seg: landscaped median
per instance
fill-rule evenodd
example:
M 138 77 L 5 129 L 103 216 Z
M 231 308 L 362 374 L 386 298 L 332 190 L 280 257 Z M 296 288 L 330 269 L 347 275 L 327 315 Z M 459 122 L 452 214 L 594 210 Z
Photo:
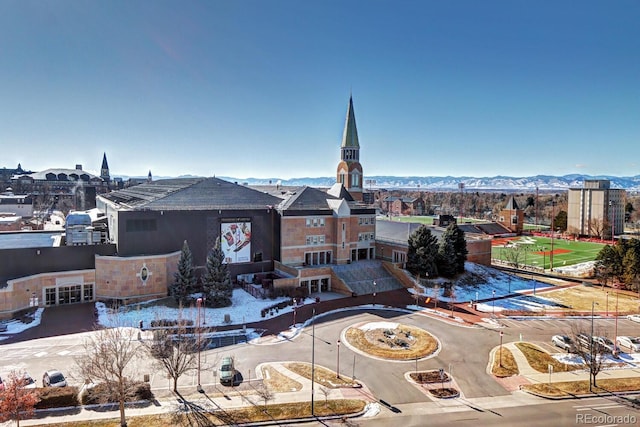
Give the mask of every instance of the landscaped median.
M 523 390 L 542 397 L 554 398 L 573 397 L 589 395 L 608 394 L 614 392 L 630 392 L 640 390 L 640 378 L 619 378 L 615 379 L 600 379 L 596 381 L 597 386 L 593 387 L 591 392 L 589 389 L 589 380 L 580 381 L 560 382 L 530 384 L 522 386 Z
M 534 384 L 526 384 L 521 386 L 522 390 L 545 398 L 567 398 L 579 396 L 596 395 L 604 393 L 640 391 L 640 377 L 633 377 L 597 379 L 596 384 L 590 392 L 588 379 L 573 381 L 553 381 L 541 382 Z M 573 371 L 584 370 L 584 366 L 579 364 L 571 364 L 563 363 L 555 358 L 550 354 L 534 344 L 525 342 L 512 343 L 525 357 L 531 368 L 540 373 L 548 373 L 550 365 L 553 373 L 564 373 Z M 503 354 L 503 365 L 504 363 L 504 352 Z
M 494 355 L 494 359 L 492 367 L 492 374 L 499 378 L 503 378 L 513 376 L 519 374 L 518 366 L 516 361 L 511 351 L 503 346 L 496 349 Z

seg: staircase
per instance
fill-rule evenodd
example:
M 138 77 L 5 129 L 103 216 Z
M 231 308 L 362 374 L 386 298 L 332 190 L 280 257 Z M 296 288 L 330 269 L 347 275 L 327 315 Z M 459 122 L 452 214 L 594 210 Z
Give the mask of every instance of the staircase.
M 392 277 L 382 265 L 381 261 L 370 260 L 360 261 L 351 264 L 337 265 L 331 267 L 335 273 L 354 294 L 361 295 L 372 294 L 374 290 L 373 282 L 375 281 L 375 293 L 384 292 L 404 288 L 393 276 Z

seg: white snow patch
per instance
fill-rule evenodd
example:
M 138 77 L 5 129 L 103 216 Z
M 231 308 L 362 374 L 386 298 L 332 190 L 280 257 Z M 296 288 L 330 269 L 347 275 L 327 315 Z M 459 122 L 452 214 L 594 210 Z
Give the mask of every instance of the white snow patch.
M 38 308 L 35 312 L 33 316 L 33 320 L 29 323 L 24 323 L 18 320 L 12 320 L 6 323 L 7 328 L 6 332 L 0 333 L 0 341 L 4 340 L 15 334 L 21 333 L 22 332 L 33 327 L 40 325 L 41 321 L 41 317 L 44 310 L 44 308 Z
M 398 323 L 390 322 L 371 322 L 366 324 L 359 327 L 360 330 L 367 331 L 379 329 L 395 329 L 398 327 Z
M 371 402 L 366 405 L 362 417 L 373 417 L 379 414 L 380 412 L 380 404 L 376 402 Z

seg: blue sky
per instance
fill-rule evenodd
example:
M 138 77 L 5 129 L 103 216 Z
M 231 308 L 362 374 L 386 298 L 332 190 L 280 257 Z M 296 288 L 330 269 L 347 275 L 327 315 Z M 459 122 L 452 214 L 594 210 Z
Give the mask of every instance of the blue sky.
M 334 176 L 349 95 L 353 93 L 364 175 L 481 176 L 585 173 L 623 176 L 640 175 L 640 1 L 426 1 L 281 1 L 277 0 L 139 1 L 0 0 L 0 167 L 22 166 L 34 170 L 82 164 L 87 171 L 99 171 L 103 151 L 107 153 L 112 175 L 145 176 L 150 169 L 155 176 L 193 175 L 248 177 L 309 177 Z

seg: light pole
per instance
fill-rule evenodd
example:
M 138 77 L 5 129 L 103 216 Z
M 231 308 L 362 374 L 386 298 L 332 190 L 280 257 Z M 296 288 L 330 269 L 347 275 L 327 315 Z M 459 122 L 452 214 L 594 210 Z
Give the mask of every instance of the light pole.
M 202 299 L 203 313 L 202 315 L 203 319 L 203 325 L 206 325 L 206 295 L 203 295 Z
M 340 344 L 341 342 L 339 338 L 337 341 L 337 373 L 336 378 L 340 379 L 340 364 L 339 366 L 340 358 Z
M 611 237 L 612 245 L 616 244 L 615 243 L 614 235 L 615 231 L 615 216 L 614 205 L 612 200 L 609 200 L 609 206 L 611 211 L 611 215 L 612 219 L 611 224 L 612 224 L 611 229 L 612 236 Z
M 197 343 L 198 349 L 197 372 L 197 392 L 203 393 L 204 391 L 201 385 L 201 352 L 202 343 L 201 342 L 201 330 L 200 317 L 200 313 L 202 302 L 202 298 L 198 298 L 196 302 L 197 304 Z
M 554 237 L 555 231 L 554 226 L 555 206 L 556 202 L 552 200 L 552 208 L 551 229 L 551 241 L 550 262 L 550 271 L 553 271 L 553 261 L 554 241 Z
M 492 290 L 492 317 L 495 317 L 495 290 L 496 289 Z
M 616 344 L 617 346 L 618 327 L 618 291 L 616 291 L 616 305 L 615 312 L 616 310 L 615 317 L 615 333 L 614 331 Z
M 503 335 L 503 331 L 500 331 L 500 339 L 499 356 L 499 366 L 502 367 L 502 351 Z
M 312 358 L 311 381 L 311 415 L 315 417 L 314 410 L 314 402 L 315 370 L 315 307 L 312 310 Z
M 609 293 L 607 290 L 606 295 L 606 313 L 605 317 L 609 318 L 608 317 L 609 313 L 608 312 L 608 305 Z
M 376 305 L 375 301 L 376 295 L 377 284 L 375 280 L 373 282 L 373 303 L 374 307 Z
M 293 302 L 293 325 L 295 329 L 296 321 L 296 313 L 297 305 L 297 301 L 294 297 Z
M 592 392 L 593 382 L 593 374 L 595 359 L 594 361 L 595 356 L 594 351 L 594 341 L 593 337 L 594 333 L 594 306 L 598 304 L 594 301 L 592 301 L 591 320 L 591 325 L 590 348 L 590 352 L 589 375 L 589 391 Z

